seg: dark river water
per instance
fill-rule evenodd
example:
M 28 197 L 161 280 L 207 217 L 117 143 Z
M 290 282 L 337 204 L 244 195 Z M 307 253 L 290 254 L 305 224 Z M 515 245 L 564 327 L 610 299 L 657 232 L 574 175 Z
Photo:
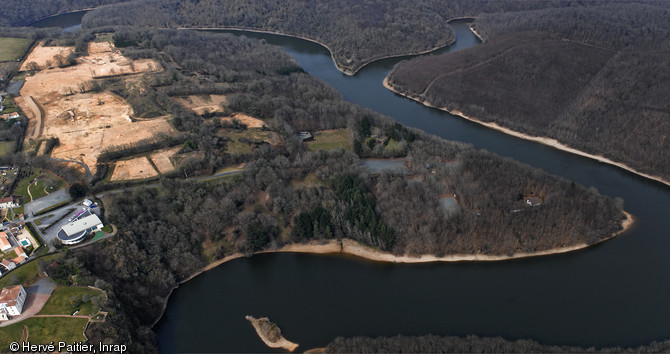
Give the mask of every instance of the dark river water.
M 670 337 L 670 211 L 670 188 L 614 167 L 500 133 L 437 110 L 428 108 L 392 93 L 382 86 L 382 80 L 399 58 L 381 60 L 368 65 L 352 78 L 337 71 L 326 49 L 309 41 L 280 36 L 246 32 L 246 36 L 263 39 L 284 49 L 296 58 L 307 72 L 322 79 L 341 92 L 345 98 L 392 117 L 402 123 L 448 139 L 468 142 L 477 147 L 516 159 L 585 185 L 594 186 L 602 193 L 625 199 L 625 208 L 637 218 L 632 230 L 604 244 L 568 254 L 493 263 L 422 264 L 416 265 L 381 264 L 348 257 L 287 254 L 270 254 L 235 260 L 199 276 L 175 289 L 162 320 L 155 326 L 161 352 L 249 352 L 268 351 L 244 316 L 267 316 L 279 325 L 286 338 L 300 344 L 299 350 L 323 346 L 338 336 L 416 335 L 421 334 L 499 336 L 509 339 L 530 338 L 546 344 L 562 344 L 588 346 L 634 346 Z M 441 52 L 476 46 L 479 42 L 464 23 L 454 23 L 458 41 Z

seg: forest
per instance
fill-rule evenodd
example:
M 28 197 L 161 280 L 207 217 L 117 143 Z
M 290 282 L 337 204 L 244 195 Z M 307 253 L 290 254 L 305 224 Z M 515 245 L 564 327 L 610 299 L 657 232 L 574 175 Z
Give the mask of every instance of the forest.
M 363 353 L 657 353 L 670 351 L 670 341 L 656 342 L 633 348 L 610 347 L 597 349 L 593 347 L 588 348 L 572 346 L 556 346 L 544 345 L 531 340 L 524 339 L 515 341 L 506 340 L 500 337 L 480 337 L 473 335 L 465 337 L 427 335 L 423 336 L 404 336 L 369 338 L 370 337 L 337 338 L 326 346 L 325 353 L 350 353 L 354 352 Z
M 424 0 L 411 2 L 396 0 L 379 1 L 367 0 L 348 0 L 338 2 L 336 7 L 328 0 L 307 1 L 247 0 L 144 0 L 104 7 L 90 12 L 83 18 L 83 27 L 90 28 L 112 25 L 132 25 L 157 28 L 172 27 L 208 28 L 226 27 L 272 31 L 309 38 L 326 45 L 330 50 L 338 68 L 348 74 L 354 73 L 367 63 L 379 58 L 425 51 L 451 43 L 454 39 L 453 32 L 446 22 L 451 19 L 474 16 L 484 12 L 516 11 L 570 6 L 578 8 L 586 7 L 607 2 L 595 1 L 516 1 L 512 2 L 460 0 L 456 1 L 434 0 Z
M 3 0 L 2 4 L 0 20 L 0 27 L 7 26 L 14 26 L 16 27 L 29 25 L 34 22 L 49 16 L 68 12 L 78 10 L 86 9 L 129 0 Z
M 92 326 L 87 333 L 94 341 L 112 337 L 132 343 L 135 352 L 155 351 L 155 339 L 150 327 L 162 310 L 166 296 L 178 283 L 211 262 L 237 252 L 248 255 L 263 249 L 274 249 L 293 242 L 347 238 L 397 254 L 446 254 L 467 253 L 508 255 L 522 251 L 532 252 L 581 243 L 594 244 L 621 229 L 623 201 L 602 196 L 598 192 L 515 161 L 458 143 L 446 141 L 404 126 L 374 112 L 346 101 L 329 86 L 296 68 L 298 64 L 282 50 L 262 42 L 228 34 L 172 30 L 146 30 L 134 28 L 107 28 L 126 56 L 158 59 L 166 71 L 146 75 L 145 98 L 169 114 L 186 147 L 202 152 L 201 158 L 180 167 L 192 173 L 208 174 L 221 167 L 246 161 L 246 172 L 237 176 L 200 182 L 163 178 L 159 188 L 137 189 L 109 196 L 105 205 L 110 221 L 120 229 L 116 238 L 71 252 L 66 269 L 76 269 L 78 282 L 104 288 L 113 300 L 109 306 L 117 314 L 103 325 Z M 233 142 L 224 137 L 237 131 L 222 124 L 217 115 L 197 115 L 174 100 L 185 95 L 223 93 L 228 95 L 226 110 L 247 113 L 265 121 L 265 129 L 281 135 L 280 144 L 258 144 L 248 154 L 234 155 L 226 147 Z M 349 130 L 354 150 L 309 151 L 297 138 L 298 130 L 317 131 L 336 128 Z M 371 172 L 362 165 L 363 158 L 401 157 L 413 175 Z M 439 199 L 456 194 L 461 213 L 454 215 L 442 211 Z M 102 160 L 144 151 L 141 145 L 134 151 L 128 147 L 102 155 Z M 544 203 L 537 207 L 526 207 L 524 196 L 539 196 Z M 113 82 L 102 82 L 99 89 L 120 87 Z M 81 38 L 95 38 L 95 33 L 83 32 Z
M 486 122 L 494 122 L 508 128 L 535 136 L 549 137 L 588 153 L 600 155 L 625 164 L 638 171 L 670 180 L 670 142 L 665 135 L 670 129 L 670 107 L 666 98 L 670 85 L 670 77 L 664 68 L 670 64 L 667 54 L 670 38 L 669 9 L 639 4 L 620 4 L 591 8 L 579 11 L 569 8 L 498 14 L 483 14 L 473 25 L 485 41 L 483 45 L 456 53 L 418 58 L 398 64 L 389 75 L 389 83 L 396 91 L 418 100 L 461 112 Z

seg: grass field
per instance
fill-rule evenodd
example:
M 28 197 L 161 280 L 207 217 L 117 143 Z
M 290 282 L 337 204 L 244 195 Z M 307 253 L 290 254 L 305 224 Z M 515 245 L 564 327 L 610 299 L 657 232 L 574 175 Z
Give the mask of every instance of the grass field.
M 9 154 L 14 152 L 15 147 L 15 143 L 12 141 L 3 141 L 1 142 L 0 143 L 0 155 L 4 155 Z
M 0 61 L 10 61 L 14 60 L 19 59 L 25 54 L 30 45 L 30 41 L 26 39 L 22 38 L 0 37 Z
M 24 264 L 8 273 L 4 274 L 2 278 L 0 278 L 0 288 L 13 285 L 22 284 L 26 284 L 30 282 L 36 278 L 38 274 L 37 264 L 39 260 L 33 260 L 29 262 Z M 52 261 L 61 258 L 63 254 L 54 254 L 52 255 L 46 256 L 38 259 L 43 259 Z
M 99 308 L 91 303 L 90 298 L 97 296 L 102 296 L 104 299 L 104 294 L 97 290 L 84 287 L 72 287 L 59 286 L 55 290 L 42 309 L 39 313 L 39 315 L 72 315 L 75 311 L 79 311 L 78 315 L 91 316 L 98 312 Z M 90 301 L 83 301 L 84 295 L 88 295 Z M 75 303 L 73 305 L 73 299 Z
M 88 320 L 84 318 L 51 317 L 47 318 L 31 318 L 9 326 L 5 327 L 0 330 L 0 348 L 4 348 L 3 351 L 9 348 L 9 343 L 20 340 L 24 325 L 28 327 L 28 340 L 33 343 L 47 344 L 53 341 L 56 342 L 63 341 L 68 343 L 85 341 L 83 332 Z
M 27 189 L 30 185 L 30 191 L 34 200 L 42 196 L 46 195 L 44 188 L 46 180 L 50 180 L 54 182 L 54 186 L 47 192 L 51 193 L 66 187 L 67 183 L 61 178 L 48 171 L 39 169 L 34 169 L 30 175 L 20 180 L 17 184 L 15 190 L 14 195 L 23 197 L 23 203 L 30 202 L 30 197 L 27 192 Z M 38 179 L 37 185 L 33 185 L 31 181 Z
M 324 150 L 329 150 L 338 148 L 351 149 L 351 143 L 350 134 L 348 129 L 339 129 L 337 130 L 326 130 L 315 133 L 313 141 L 306 142 L 308 148 L 313 151 Z

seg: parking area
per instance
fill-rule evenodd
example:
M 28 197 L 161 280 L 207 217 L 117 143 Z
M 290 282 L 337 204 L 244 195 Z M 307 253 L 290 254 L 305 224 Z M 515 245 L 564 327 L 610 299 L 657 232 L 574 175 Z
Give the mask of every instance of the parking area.
M 34 215 L 34 213 L 40 211 L 57 204 L 66 201 L 70 199 L 68 192 L 64 189 L 52 193 L 28 203 L 24 204 L 24 214 L 29 217 Z
M 81 205 L 81 203 L 74 203 L 57 210 L 44 217 L 35 219 L 41 224 L 38 227 L 42 235 L 50 250 L 54 250 L 53 243 L 54 239 L 58 238 L 58 233 L 64 225 L 71 223 L 77 217 L 81 217 L 84 215 L 95 214 L 100 217 L 100 209 L 96 207 L 92 208 Z

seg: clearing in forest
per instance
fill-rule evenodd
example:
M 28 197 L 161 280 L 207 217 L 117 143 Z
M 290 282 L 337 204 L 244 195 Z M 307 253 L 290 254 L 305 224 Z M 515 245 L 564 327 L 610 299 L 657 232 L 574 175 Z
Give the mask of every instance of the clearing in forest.
M 150 157 L 159 171 L 159 172 L 163 174 L 171 172 L 175 170 L 175 167 L 172 161 L 172 157 L 176 155 L 182 148 L 182 146 L 175 146 L 175 147 L 163 149 L 157 151 L 153 154 Z
M 98 90 L 96 80 L 102 77 L 124 74 L 145 73 L 163 69 L 154 59 L 132 60 L 125 57 L 109 43 L 89 43 L 89 55 L 77 59 L 74 65 L 62 68 L 43 69 L 28 77 L 16 102 L 29 118 L 26 143 L 44 138 L 59 137 L 60 144 L 53 149 L 52 157 L 82 161 L 95 173 L 95 164 L 101 152 L 114 146 L 135 144 L 141 140 L 154 138 L 158 135 L 173 135 L 174 131 L 167 121 L 161 118 L 136 122 L 130 120 L 133 113 L 132 107 L 122 98 L 109 92 Z M 30 54 L 28 59 L 44 66 L 48 62 L 55 62 L 54 56 L 74 51 L 73 47 L 46 47 L 40 44 Z
M 192 110 L 196 113 L 201 115 L 207 112 L 223 112 L 222 104 L 227 104 L 227 96 L 223 95 L 191 95 L 175 99 L 185 107 Z
M 333 130 L 325 130 L 314 133 L 314 140 L 306 142 L 308 148 L 313 151 L 324 150 L 329 150 L 339 148 L 350 149 L 351 145 L 351 132 L 347 129 L 337 129 Z
M 152 178 L 157 176 L 158 174 L 146 156 L 127 160 L 116 162 L 113 174 L 110 180 L 113 181 L 128 180 Z
M 22 38 L 4 37 L 0 37 L 0 62 L 5 61 L 10 61 L 18 59 L 22 57 L 29 47 L 31 42 L 28 39 Z

